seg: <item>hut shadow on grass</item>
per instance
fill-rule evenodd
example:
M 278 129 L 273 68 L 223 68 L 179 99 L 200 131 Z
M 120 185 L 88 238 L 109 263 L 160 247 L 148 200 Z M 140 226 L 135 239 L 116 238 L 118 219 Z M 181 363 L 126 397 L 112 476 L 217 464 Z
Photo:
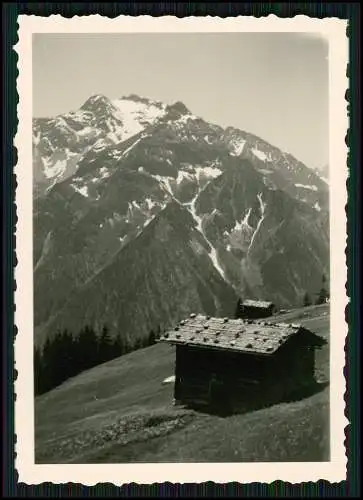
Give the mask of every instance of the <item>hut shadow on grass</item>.
M 315 381 L 308 385 L 297 389 L 292 392 L 283 395 L 279 397 L 271 395 L 260 395 L 252 394 L 246 395 L 246 400 L 242 403 L 230 403 L 227 399 L 208 405 L 189 404 L 184 406 L 200 413 L 217 416 L 223 418 L 239 414 L 243 414 L 268 408 L 281 403 L 291 403 L 301 401 L 321 392 L 329 385 L 329 382 L 319 382 Z
M 284 397 L 282 402 L 296 402 L 310 397 L 322 391 L 329 386 L 329 381 L 321 382 L 316 381 L 311 384 L 302 388 L 297 389 Z

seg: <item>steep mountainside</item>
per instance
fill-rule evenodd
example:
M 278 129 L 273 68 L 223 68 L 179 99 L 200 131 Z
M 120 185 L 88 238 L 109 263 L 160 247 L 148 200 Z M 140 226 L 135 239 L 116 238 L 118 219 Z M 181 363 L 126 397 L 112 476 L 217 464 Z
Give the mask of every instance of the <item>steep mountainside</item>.
M 35 203 L 34 224 L 35 323 L 40 340 L 61 326 L 77 329 L 87 322 L 96 326 L 106 322 L 116 332 L 135 338 L 158 326 L 164 327 L 194 309 L 213 314 L 232 314 L 239 294 L 271 299 L 284 306 L 299 304 L 305 291 L 313 293 L 319 288 L 322 273 L 329 273 L 329 239 L 328 186 L 318 175 L 294 158 L 252 135 L 233 128 L 223 129 L 191 114 L 181 102 L 170 106 L 135 96 L 112 101 L 102 96 L 93 96 L 77 111 L 50 119 L 35 119 L 33 132 L 34 154 L 33 158 Z
M 92 324 L 101 329 L 103 324 L 107 323 L 112 333 L 117 333 L 121 324 L 124 335 L 134 339 L 147 335 L 151 329 L 163 328 L 180 320 L 194 310 L 203 310 L 212 315 L 233 315 L 237 297 L 233 289 L 224 281 L 208 258 L 206 244 L 199 232 L 193 226 L 191 215 L 172 201 L 150 225 L 112 258 L 112 262 L 100 269 L 91 279 L 86 281 L 71 294 L 67 293 L 63 298 L 64 304 L 49 326 L 51 331 L 57 327 L 67 327 L 77 331 L 85 324 Z

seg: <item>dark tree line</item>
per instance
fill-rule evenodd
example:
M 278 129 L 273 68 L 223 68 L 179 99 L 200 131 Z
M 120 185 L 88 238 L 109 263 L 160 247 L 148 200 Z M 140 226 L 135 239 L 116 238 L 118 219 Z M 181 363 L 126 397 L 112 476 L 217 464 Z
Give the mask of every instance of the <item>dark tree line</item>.
M 112 338 L 106 325 L 98 334 L 92 327 L 86 326 L 76 336 L 67 330 L 59 331 L 53 338 L 47 338 L 43 348 L 34 347 L 34 382 L 36 395 L 42 394 L 59 385 L 66 380 L 88 369 L 121 356 L 135 350 L 155 344 L 156 340 L 160 333 L 159 327 L 156 334 L 152 329 L 146 338 L 137 340 L 132 344 L 118 335 Z
M 314 300 L 315 305 L 320 305 L 326 303 L 330 297 L 330 295 L 326 285 L 326 277 L 323 273 L 322 280 L 322 284 L 320 289 L 318 293 L 315 293 L 316 297 L 315 302 Z M 304 295 L 303 300 L 303 306 L 306 307 L 313 305 L 313 300 L 310 295 L 306 292 Z

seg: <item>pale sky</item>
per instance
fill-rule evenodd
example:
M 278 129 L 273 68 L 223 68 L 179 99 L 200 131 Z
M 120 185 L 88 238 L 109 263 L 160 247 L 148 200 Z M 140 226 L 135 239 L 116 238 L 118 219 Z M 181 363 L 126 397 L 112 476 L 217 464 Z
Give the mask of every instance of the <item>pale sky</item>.
M 192 113 L 221 126 L 234 126 L 256 135 L 296 157 L 310 167 L 321 167 L 328 163 L 328 43 L 320 37 L 296 33 L 283 33 L 137 34 L 37 34 L 33 36 L 33 116 L 46 117 L 78 109 L 91 95 L 102 94 L 112 99 L 133 93 L 170 104 L 181 100 Z

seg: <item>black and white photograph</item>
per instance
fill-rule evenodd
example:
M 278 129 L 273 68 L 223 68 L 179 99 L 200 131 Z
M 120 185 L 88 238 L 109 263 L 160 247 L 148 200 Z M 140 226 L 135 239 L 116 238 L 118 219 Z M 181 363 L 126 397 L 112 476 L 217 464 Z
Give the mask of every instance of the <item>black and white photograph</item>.
M 70 472 L 102 464 L 127 465 L 196 465 L 273 467 L 280 465 L 276 480 L 296 465 L 314 475 L 314 467 L 342 464 L 336 479 L 344 472 L 344 384 L 345 232 L 346 127 L 344 22 L 338 22 L 337 36 L 343 48 L 340 62 L 333 67 L 329 22 L 299 29 L 298 19 L 274 20 L 256 19 L 257 29 L 210 29 L 168 30 L 118 29 L 92 29 L 76 19 L 43 19 L 20 44 L 27 82 L 20 69 L 19 84 L 27 95 L 19 103 L 24 106 L 24 153 L 19 152 L 17 205 L 25 212 L 19 215 L 19 273 L 24 272 L 30 288 L 17 292 L 19 302 L 26 296 L 25 308 L 17 306 L 19 411 L 28 411 L 32 448 L 17 454 L 34 469 L 51 464 Z M 343 87 L 335 91 L 334 68 L 339 67 Z M 95 472 L 89 472 L 89 482 L 96 481 Z M 22 382 L 29 384 L 27 392 L 19 387 Z M 342 406 L 332 414 L 332 403 Z

